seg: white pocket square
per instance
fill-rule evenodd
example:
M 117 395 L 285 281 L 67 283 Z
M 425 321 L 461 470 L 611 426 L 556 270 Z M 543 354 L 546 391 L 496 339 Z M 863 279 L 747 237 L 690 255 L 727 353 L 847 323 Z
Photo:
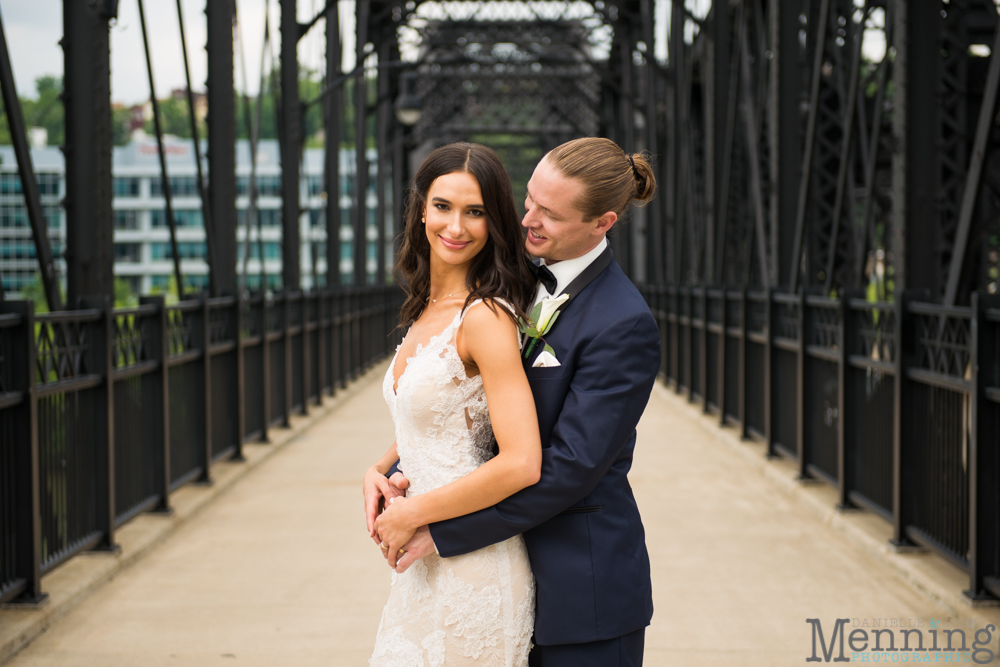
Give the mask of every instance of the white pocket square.
M 557 367 L 561 365 L 557 358 L 552 354 L 547 351 L 543 351 L 537 356 L 532 365 L 532 367 Z

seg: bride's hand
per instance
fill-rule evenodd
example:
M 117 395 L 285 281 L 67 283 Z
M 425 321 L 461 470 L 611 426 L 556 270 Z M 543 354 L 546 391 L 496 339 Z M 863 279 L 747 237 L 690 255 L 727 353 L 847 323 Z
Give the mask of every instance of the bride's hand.
M 381 512 L 387 498 L 391 500 L 404 494 L 408 483 L 400 473 L 395 473 L 390 481 L 373 465 L 365 474 L 363 484 L 364 501 L 367 527 L 370 535 L 377 544 L 380 542 L 374 530 L 375 521 Z
M 406 506 L 406 497 L 398 497 L 390 499 L 390 504 L 376 520 L 374 528 L 384 556 L 391 561 L 395 561 L 395 558 L 389 559 L 390 554 L 401 556 L 397 551 L 406 544 L 414 534 L 419 526 L 414 520 Z

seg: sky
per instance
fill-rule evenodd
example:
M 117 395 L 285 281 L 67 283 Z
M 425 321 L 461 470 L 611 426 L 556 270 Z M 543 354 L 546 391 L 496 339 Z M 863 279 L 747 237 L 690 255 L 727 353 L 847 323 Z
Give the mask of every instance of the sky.
M 35 78 L 47 74 L 61 75 L 63 70 L 63 52 L 58 42 L 62 34 L 62 0 L 0 0 L 0 8 L 19 94 L 23 97 L 33 96 Z M 148 100 L 150 91 L 146 70 L 137 0 L 120 0 L 118 18 L 111 27 L 111 86 L 113 101 L 131 104 Z M 173 88 L 186 88 L 175 0 L 144 0 L 144 4 L 158 98 L 165 97 Z M 279 48 L 280 38 L 277 33 L 279 15 L 278 0 L 237 0 L 241 32 L 243 39 L 249 93 L 256 94 L 259 82 L 265 18 L 265 5 L 269 5 L 274 49 Z M 204 91 L 208 60 L 204 49 L 206 32 L 204 10 L 206 0 L 181 0 L 193 88 Z M 321 21 L 299 44 L 299 60 L 304 65 L 321 71 L 325 69 L 325 23 Z M 344 68 L 353 68 L 353 1 L 340 0 L 341 24 L 346 54 Z M 298 0 L 299 22 L 306 22 L 324 7 L 324 0 Z M 243 91 L 240 51 L 236 46 L 236 89 Z

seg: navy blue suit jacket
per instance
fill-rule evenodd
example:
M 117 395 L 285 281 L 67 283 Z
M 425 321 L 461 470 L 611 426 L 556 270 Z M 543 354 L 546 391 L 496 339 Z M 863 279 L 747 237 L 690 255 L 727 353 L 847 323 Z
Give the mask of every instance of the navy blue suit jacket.
M 554 367 L 525 368 L 537 408 L 543 452 L 540 481 L 490 508 L 429 526 L 436 546 L 443 557 L 464 554 L 523 533 L 536 583 L 535 643 L 541 645 L 583 643 L 617 637 L 647 626 L 652 615 L 650 568 L 640 516 L 628 479 L 636 438 L 635 427 L 647 403 L 660 363 L 660 344 L 657 326 L 643 298 L 614 261 L 565 306 L 546 339 L 562 365 Z

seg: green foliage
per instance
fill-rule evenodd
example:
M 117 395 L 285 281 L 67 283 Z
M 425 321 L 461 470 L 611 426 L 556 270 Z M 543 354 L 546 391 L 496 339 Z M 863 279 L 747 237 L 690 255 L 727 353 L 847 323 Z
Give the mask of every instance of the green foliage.
M 62 144 L 64 139 L 64 108 L 59 96 L 62 91 L 62 78 L 49 75 L 36 78 L 36 99 L 20 97 L 22 113 L 26 127 L 44 127 L 48 133 L 48 145 L 55 146 Z M 0 144 L 11 145 L 12 139 L 6 109 L 0 104 Z
M 174 276 L 170 275 L 168 286 L 165 290 L 157 286 L 153 286 L 149 293 L 153 295 L 164 294 L 167 305 L 172 305 L 179 302 L 177 286 L 177 282 Z
M 162 133 L 188 139 L 192 138 L 189 110 L 186 98 L 179 99 L 172 97 L 159 101 L 159 108 Z M 155 136 L 155 124 L 152 118 L 145 122 L 144 131 L 151 136 Z M 199 139 L 207 138 L 207 128 L 204 122 L 199 121 L 198 126 Z
M 21 298 L 25 300 L 34 302 L 35 310 L 36 313 L 42 313 L 49 312 L 47 301 L 41 279 L 40 275 L 36 275 L 35 278 L 21 289 Z
M 278 72 L 272 72 L 265 84 L 264 95 L 261 108 L 261 117 L 259 135 L 260 139 L 278 139 L 278 106 L 280 102 L 280 78 Z M 321 147 L 324 143 L 319 134 L 324 128 L 324 103 L 318 103 L 311 106 L 307 111 L 304 118 L 303 133 L 307 147 Z M 299 78 L 299 98 L 302 103 L 310 102 L 318 97 L 325 86 L 321 76 L 317 71 L 301 68 Z M 249 98 L 249 105 L 245 104 L 241 95 L 237 94 L 236 115 L 237 136 L 241 139 L 250 139 L 250 123 L 247 116 L 248 108 L 251 115 L 256 113 L 257 98 Z M 349 80 L 343 87 L 344 112 L 342 117 L 344 129 L 349 137 L 353 137 L 353 80 Z
M 132 307 L 138 305 L 138 298 L 132 291 L 128 281 L 116 276 L 114 283 L 114 308 Z
M 112 141 L 115 146 L 124 146 L 129 142 L 130 138 L 129 123 L 131 119 L 131 110 L 127 107 L 112 109 Z

